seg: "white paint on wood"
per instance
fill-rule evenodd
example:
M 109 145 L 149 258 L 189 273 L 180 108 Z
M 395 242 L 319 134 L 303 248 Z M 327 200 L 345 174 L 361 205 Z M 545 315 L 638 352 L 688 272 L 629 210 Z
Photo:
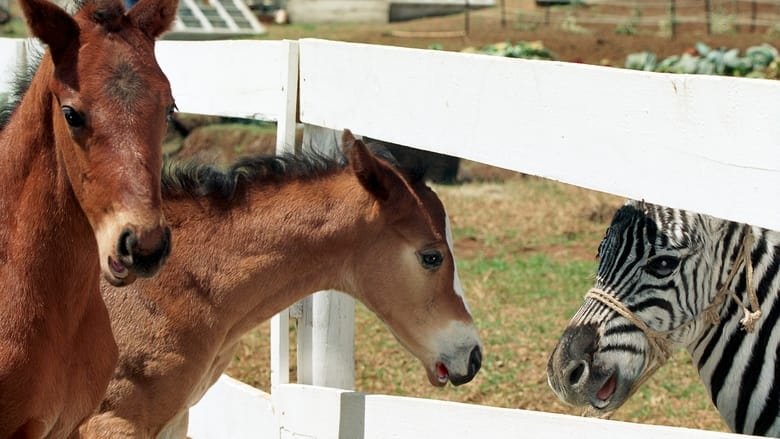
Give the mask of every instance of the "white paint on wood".
M 278 120 L 283 109 L 280 105 L 295 90 L 287 89 L 291 44 L 283 41 L 254 41 L 242 40 L 220 41 L 157 41 L 156 48 L 158 62 L 170 81 L 174 98 L 181 112 L 249 118 L 272 121 Z
M 0 38 L 0 66 L 3 66 L 0 70 L 0 93 L 7 93 L 11 91 L 11 85 L 13 77 L 17 67 L 17 60 L 21 58 L 18 52 L 19 48 L 23 46 L 22 40 L 16 39 Z
M 44 48 L 37 39 L 6 38 L 0 38 L 0 94 L 11 93 L 13 81 L 17 74 L 25 70 L 37 51 L 43 53 Z
M 512 59 L 491 56 L 306 39 L 300 41 L 301 62 L 300 121 L 334 129 L 348 128 L 360 134 L 410 146 L 423 145 L 431 150 L 593 189 L 780 230 L 780 177 L 780 123 L 780 81 L 655 73 L 569 63 Z
M 270 345 L 271 353 L 270 357 L 271 379 L 271 383 L 272 389 L 280 384 L 285 384 L 289 383 L 289 358 L 290 354 L 289 343 L 289 319 L 287 311 L 283 311 L 273 317 L 270 322 Z
M 188 434 L 192 439 L 249 439 L 278 437 L 279 424 L 274 412 L 272 399 L 270 395 L 227 376 L 223 374 L 218 381 L 190 411 Z
M 231 409 L 228 400 L 244 401 L 251 410 L 277 420 L 279 436 L 263 436 L 260 430 L 255 437 L 262 437 L 336 439 L 340 438 L 359 439 L 421 439 L 450 438 L 467 439 L 527 437 L 557 439 L 561 438 L 628 437 L 635 439 L 732 439 L 751 436 L 664 426 L 648 425 L 548 413 L 415 398 L 367 394 L 338 389 L 296 384 L 282 385 L 274 389 L 272 397 L 275 414 L 271 415 L 244 393 L 262 393 L 258 390 L 244 387 L 224 389 L 231 381 L 222 378 L 207 395 L 213 402 L 209 407 L 209 415 L 217 419 L 230 414 L 222 413 Z M 246 437 L 226 434 L 220 437 Z M 220 398 L 228 398 L 223 403 L 219 403 Z
M 313 384 L 313 349 L 312 345 L 313 329 L 313 324 L 312 305 L 313 297 L 310 295 L 301 300 L 296 306 L 296 309 L 300 311 L 300 315 L 297 320 L 296 325 L 296 333 L 297 355 L 296 362 L 297 382 L 301 384 Z
M 310 384 L 345 389 L 354 389 L 354 298 L 335 290 L 315 292 L 312 302 L 312 380 Z
M 282 58 L 281 70 L 279 73 L 279 79 L 282 93 L 279 94 L 277 125 L 277 138 L 276 149 L 277 155 L 284 152 L 297 153 L 295 144 L 297 120 L 297 99 L 299 54 L 297 42 L 286 40 L 281 43 L 283 43 L 283 51 L 287 52 L 286 60 Z
M 349 389 L 354 388 L 354 301 L 351 297 L 336 291 L 319 291 L 299 302 L 302 315 L 298 322 L 297 330 L 298 348 L 298 383 Z M 314 151 L 325 155 L 338 157 L 341 153 L 341 132 L 308 125 L 304 125 L 302 152 Z

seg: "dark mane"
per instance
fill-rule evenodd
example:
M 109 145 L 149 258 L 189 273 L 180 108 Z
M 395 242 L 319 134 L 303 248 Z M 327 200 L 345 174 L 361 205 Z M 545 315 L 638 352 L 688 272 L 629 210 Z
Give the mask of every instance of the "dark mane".
M 298 157 L 291 155 L 274 156 L 262 155 L 243 157 L 224 170 L 209 164 L 171 160 L 166 160 L 163 167 L 162 178 L 162 191 L 164 196 L 188 195 L 199 197 L 209 196 L 228 201 L 240 194 L 250 185 L 256 183 L 278 183 L 295 179 L 313 179 L 332 174 L 343 167 L 346 161 L 342 158 L 336 159 L 312 152 Z

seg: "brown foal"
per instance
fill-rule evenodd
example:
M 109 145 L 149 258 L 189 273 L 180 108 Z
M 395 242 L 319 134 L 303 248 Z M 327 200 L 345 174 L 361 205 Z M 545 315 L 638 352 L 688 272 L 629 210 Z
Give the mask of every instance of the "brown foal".
M 169 83 L 154 58 L 154 41 L 173 21 L 178 0 L 143 0 L 127 14 L 120 0 L 86 0 L 74 17 L 47 0 L 19 0 L 31 33 L 49 46 L 29 87 L 0 133 L 0 339 L 0 438 L 56 438 L 69 436 L 98 407 L 117 361 L 117 349 L 99 287 L 100 272 L 113 285 L 131 284 L 137 276 L 155 275 L 170 251 L 170 234 L 160 207 L 161 141 L 173 103 Z
M 464 300 L 451 248 L 451 237 L 444 207 L 436 195 L 423 181 L 409 179 L 347 134 L 344 143 L 351 146 L 346 167 L 322 158 L 265 157 L 238 162 L 226 173 L 202 166 L 163 172 L 164 210 L 178 245 L 165 269 L 155 279 L 141 280 L 122 290 L 103 283 L 103 293 L 109 309 L 120 350 L 120 361 L 98 415 L 81 427 L 83 437 L 185 438 L 189 411 L 227 366 L 243 334 L 315 290 L 340 289 L 362 301 L 388 325 L 399 341 L 421 361 L 433 385 L 460 384 L 470 381 L 481 367 L 481 345 Z

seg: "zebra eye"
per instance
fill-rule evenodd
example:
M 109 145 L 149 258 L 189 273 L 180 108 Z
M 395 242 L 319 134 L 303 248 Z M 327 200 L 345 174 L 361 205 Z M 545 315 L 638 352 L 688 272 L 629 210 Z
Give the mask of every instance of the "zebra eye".
M 671 275 L 678 266 L 679 264 L 679 258 L 672 256 L 659 256 L 652 259 L 645 265 L 644 270 L 650 274 L 657 277 L 665 277 Z
M 441 253 L 437 250 L 427 250 L 419 253 L 419 257 L 420 261 L 424 268 L 431 270 L 438 268 L 443 262 L 443 257 Z

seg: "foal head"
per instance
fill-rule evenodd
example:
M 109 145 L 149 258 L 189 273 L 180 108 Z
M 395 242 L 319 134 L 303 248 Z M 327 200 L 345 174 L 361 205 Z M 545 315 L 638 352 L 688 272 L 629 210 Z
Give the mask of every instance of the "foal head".
M 352 170 L 363 188 L 372 195 L 374 203 L 371 221 L 377 225 L 377 233 L 359 244 L 352 260 L 355 295 L 382 319 L 391 329 L 400 342 L 422 362 L 433 385 L 442 386 L 449 381 L 456 385 L 470 381 L 480 369 L 482 353 L 480 341 L 464 298 L 452 251 L 452 239 L 448 218 L 440 199 L 422 180 L 412 181 L 403 176 L 392 166 L 369 153 L 364 144 L 356 140 L 346 131 L 344 140 Z
M 160 177 L 162 156 L 161 145 L 168 118 L 174 107 L 169 82 L 157 64 L 154 54 L 154 39 L 169 27 L 176 14 L 177 0 L 142 0 L 126 13 L 120 0 L 85 0 L 74 17 L 47 0 L 19 0 L 29 28 L 49 49 L 34 80 L 44 82 L 53 107 L 40 109 L 52 113 L 53 139 L 58 158 L 68 177 L 70 185 L 96 236 L 103 275 L 113 285 L 131 284 L 136 276 L 150 276 L 156 273 L 170 252 L 170 232 L 161 213 Z

